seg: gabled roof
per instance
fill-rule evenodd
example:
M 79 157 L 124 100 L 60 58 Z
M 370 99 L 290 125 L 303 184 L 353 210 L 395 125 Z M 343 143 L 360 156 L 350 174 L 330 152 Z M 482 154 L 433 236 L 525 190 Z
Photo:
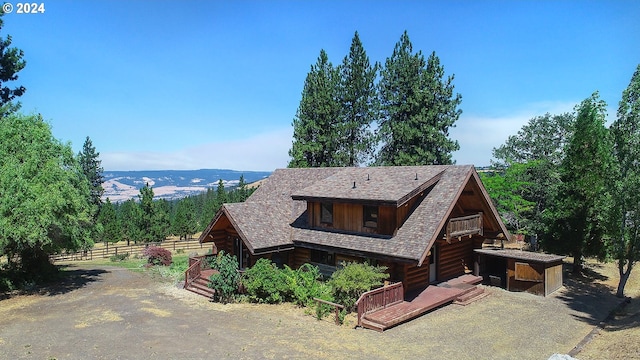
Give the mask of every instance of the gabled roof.
M 279 249 L 290 248 L 294 245 L 339 249 L 359 254 L 367 254 L 404 259 L 409 262 L 416 262 L 421 265 L 467 186 L 471 183 L 481 191 L 475 195 L 480 199 L 483 215 L 496 233 L 501 232 L 508 236 L 507 231 L 472 165 L 433 165 L 428 166 L 393 167 L 280 169 L 275 171 L 245 203 L 225 204 L 201 237 L 201 242 L 222 214 L 227 216 L 251 252 L 255 254 Z M 424 196 L 394 236 L 378 236 L 308 228 L 306 212 L 306 200 L 317 201 L 327 200 L 345 202 L 372 203 L 402 206 L 410 199 L 420 194 Z
M 272 249 L 292 247 L 291 233 L 292 229 L 289 225 L 306 210 L 306 203 L 302 201 L 292 201 L 291 193 L 309 185 L 310 181 L 315 181 L 323 179 L 340 170 L 340 168 L 304 168 L 302 169 L 276 169 L 244 203 L 238 203 L 224 204 L 206 229 L 200 237 L 200 242 L 208 242 L 207 236 L 212 230 L 221 216 L 226 216 L 229 220 L 251 252 L 255 254 L 268 251 Z
M 396 167 L 389 167 L 345 168 L 329 177 L 318 181 L 313 184 L 293 193 L 293 200 L 310 200 L 314 201 L 333 200 L 344 202 L 362 202 L 400 206 L 417 194 L 423 191 L 438 181 L 447 166 L 400 166 Z

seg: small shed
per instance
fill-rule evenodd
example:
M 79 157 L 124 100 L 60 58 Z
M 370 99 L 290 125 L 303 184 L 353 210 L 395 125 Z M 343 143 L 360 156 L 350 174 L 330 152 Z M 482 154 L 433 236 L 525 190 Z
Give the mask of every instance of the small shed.
M 551 294 L 563 285 L 563 274 L 562 267 L 564 256 L 509 249 L 475 249 L 475 265 L 474 269 L 475 275 L 483 276 L 487 282 L 503 287 L 510 291 L 523 291 L 543 296 Z

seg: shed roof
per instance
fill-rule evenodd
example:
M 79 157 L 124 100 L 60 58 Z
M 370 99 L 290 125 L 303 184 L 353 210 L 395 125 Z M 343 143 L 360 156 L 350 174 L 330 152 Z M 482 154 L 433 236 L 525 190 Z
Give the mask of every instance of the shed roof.
M 551 254 L 539 253 L 514 249 L 475 249 L 474 252 L 485 255 L 520 260 L 533 262 L 546 263 L 550 263 L 557 262 L 563 260 L 565 256 Z

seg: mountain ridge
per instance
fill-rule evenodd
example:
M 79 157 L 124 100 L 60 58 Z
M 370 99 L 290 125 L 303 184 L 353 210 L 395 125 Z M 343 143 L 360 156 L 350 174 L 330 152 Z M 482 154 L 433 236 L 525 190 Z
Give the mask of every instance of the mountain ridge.
M 226 169 L 199 169 L 197 170 L 138 170 L 116 171 L 103 171 L 104 181 L 102 185 L 105 190 L 103 199 L 109 198 L 111 202 L 120 202 L 137 197 L 141 188 L 148 184 L 153 190 L 155 199 L 161 198 L 169 200 L 182 198 L 191 195 L 195 195 L 213 187 L 217 187 L 218 181 L 222 180 L 225 188 L 236 187 L 242 174 L 246 183 L 252 183 L 268 177 L 271 173 L 266 171 L 242 171 Z

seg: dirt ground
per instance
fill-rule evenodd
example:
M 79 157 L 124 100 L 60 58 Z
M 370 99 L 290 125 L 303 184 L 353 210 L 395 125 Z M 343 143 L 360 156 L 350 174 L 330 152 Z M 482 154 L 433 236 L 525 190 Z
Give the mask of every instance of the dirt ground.
M 555 353 L 567 353 L 620 303 L 607 283 L 613 281 L 595 267 L 588 280 L 566 279 L 564 288 L 547 298 L 521 293 L 510 293 L 498 288 L 488 287 L 489 296 L 467 306 L 450 305 L 381 333 L 348 326 L 335 326 L 331 320 L 318 321 L 302 309 L 287 305 L 217 304 L 144 273 L 133 272 L 122 268 L 75 263 L 70 265 L 71 276 L 62 284 L 32 295 L 22 295 L 0 300 L 0 359 L 128 359 L 139 358 L 184 359 L 393 359 L 420 358 L 443 359 L 544 359 Z M 611 338 L 619 338 L 620 331 L 637 328 L 640 305 L 637 297 L 619 314 L 621 323 L 604 329 L 576 358 L 590 359 L 605 353 L 599 346 L 610 347 Z M 623 358 L 640 358 L 637 348 L 631 346 L 639 341 L 636 331 L 630 334 L 628 354 Z

